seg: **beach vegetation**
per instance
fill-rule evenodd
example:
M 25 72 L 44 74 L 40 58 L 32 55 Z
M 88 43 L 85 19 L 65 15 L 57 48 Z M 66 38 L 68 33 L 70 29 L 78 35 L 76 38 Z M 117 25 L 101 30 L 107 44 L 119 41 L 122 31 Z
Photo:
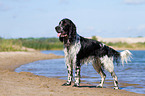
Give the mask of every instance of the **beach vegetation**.
M 93 41 L 94 40 L 98 40 L 96 36 L 92 36 Z
M 28 38 L 24 38 L 10 39 L 5 39 L 1 37 L 0 40 L 0 49 L 1 53 L 3 51 L 26 51 L 28 50 L 24 48 L 31 48 L 37 50 L 63 50 L 63 43 L 58 40 L 60 39 L 56 38 L 31 38 L 33 37 Z M 145 50 L 145 42 L 142 42 L 130 44 L 125 42 L 115 42 L 117 43 L 108 42 L 110 43 L 102 42 L 108 46 L 110 46 L 114 48 L 118 48 L 122 49 L 120 48 L 127 49 L 134 49 L 132 50 L 140 49 Z M 95 38 L 94 36 L 94 40 L 97 40 L 96 36 Z
M 25 51 L 27 50 L 22 48 L 22 47 L 31 48 L 38 50 L 61 50 L 63 49 L 63 45 L 59 40 L 58 38 L 26 38 L 10 39 L 6 39 L 2 38 L 1 40 L 0 38 L 0 51 Z

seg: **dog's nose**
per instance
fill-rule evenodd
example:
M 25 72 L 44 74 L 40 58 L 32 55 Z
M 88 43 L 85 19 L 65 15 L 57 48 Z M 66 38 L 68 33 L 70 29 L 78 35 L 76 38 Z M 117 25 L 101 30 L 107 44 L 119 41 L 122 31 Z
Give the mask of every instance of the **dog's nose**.
M 56 26 L 55 29 L 59 34 L 61 32 L 61 28 L 58 26 Z

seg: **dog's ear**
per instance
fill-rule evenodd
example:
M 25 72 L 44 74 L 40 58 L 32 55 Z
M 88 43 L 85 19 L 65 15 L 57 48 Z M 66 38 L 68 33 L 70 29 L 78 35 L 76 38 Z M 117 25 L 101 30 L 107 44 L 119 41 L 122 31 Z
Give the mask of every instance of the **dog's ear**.
M 63 37 L 59 37 L 59 39 L 62 43 L 64 40 L 64 38 Z
M 72 22 L 71 21 L 70 25 L 68 38 L 71 40 L 77 39 L 76 38 L 76 27 L 74 23 Z M 70 42 L 71 42 L 71 41 L 70 40 Z

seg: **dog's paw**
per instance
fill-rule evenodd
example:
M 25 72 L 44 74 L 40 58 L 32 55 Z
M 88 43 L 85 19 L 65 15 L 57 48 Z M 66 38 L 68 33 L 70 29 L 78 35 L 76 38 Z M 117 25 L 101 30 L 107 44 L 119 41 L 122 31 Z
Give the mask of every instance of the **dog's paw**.
M 101 86 L 100 84 L 95 87 L 99 88 L 103 88 L 103 86 Z
M 114 87 L 114 91 L 115 90 L 119 89 L 119 87 Z
M 104 88 L 101 86 L 95 86 L 98 88 Z
M 65 83 L 61 85 L 63 86 L 70 86 L 71 85 L 71 81 L 70 83 Z
M 73 87 L 79 87 L 81 85 L 78 84 L 74 84 Z

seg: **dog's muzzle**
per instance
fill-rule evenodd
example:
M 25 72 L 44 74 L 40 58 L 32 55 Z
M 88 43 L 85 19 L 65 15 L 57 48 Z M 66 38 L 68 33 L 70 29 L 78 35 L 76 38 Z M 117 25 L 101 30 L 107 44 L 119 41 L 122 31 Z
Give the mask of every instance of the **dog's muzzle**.
M 58 26 L 55 27 L 55 28 L 58 34 L 56 35 L 59 37 L 67 37 L 67 35 L 65 31 L 64 31 L 62 27 Z

